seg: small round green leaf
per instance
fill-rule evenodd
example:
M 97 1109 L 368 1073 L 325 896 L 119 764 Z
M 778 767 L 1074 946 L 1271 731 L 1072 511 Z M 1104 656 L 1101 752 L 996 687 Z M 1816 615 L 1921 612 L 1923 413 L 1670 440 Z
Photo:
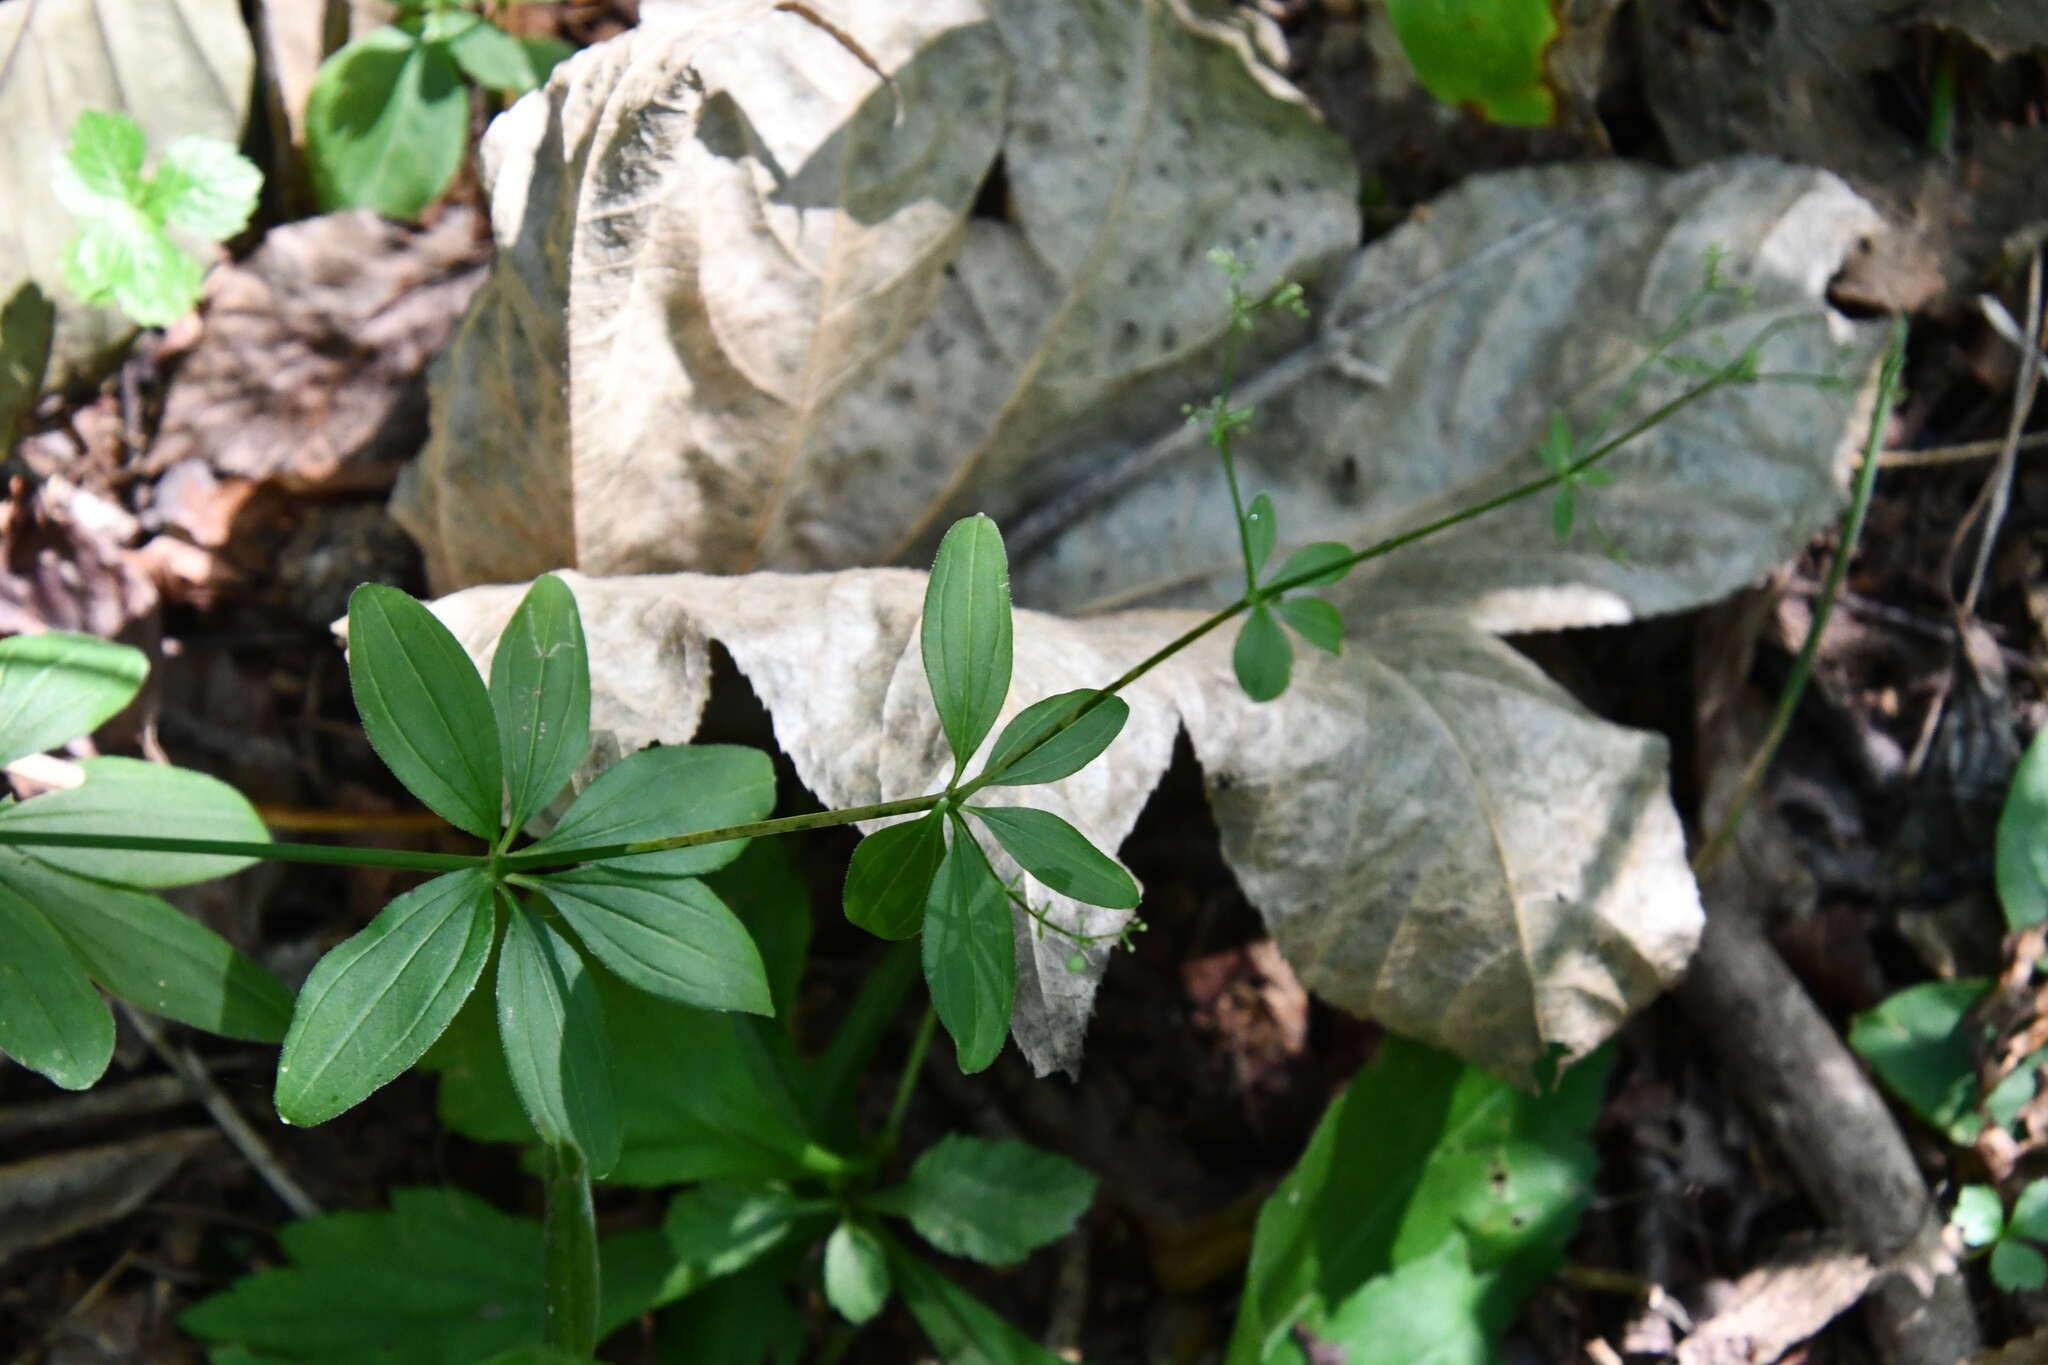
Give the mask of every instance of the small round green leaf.
M 964 767 L 993 725 L 1008 694 L 1013 662 L 1012 622 L 1007 563 L 1001 535 L 992 519 L 980 514 L 957 521 L 942 540 L 927 587 L 921 630 L 921 650 L 927 678 L 943 729 L 957 763 Z
M 1252 608 L 1240 630 L 1233 651 L 1233 667 L 1241 689 L 1254 702 L 1270 701 L 1284 693 L 1289 683 L 1292 660 L 1292 649 L 1285 633 L 1269 609 L 1263 605 Z
M 1847 1041 L 1870 1065 L 1884 1083 L 1919 1114 L 1963 1146 L 1973 1141 L 1982 1127 L 1974 1043 L 1967 1026 L 1970 1013 L 1990 987 L 1983 979 L 1924 982 L 1900 991 L 1853 1019 Z
M 1990 1267 L 1993 1280 L 1999 1287 L 2011 1292 L 2027 1292 L 2038 1291 L 2048 1284 L 2048 1259 L 2031 1245 L 2008 1238 L 1999 1241 L 1993 1248 L 1990 1258 Z
M 473 663 L 453 636 L 427 608 L 398 589 L 370 582 L 355 589 L 349 604 L 349 671 L 354 697 L 366 735 L 394 775 L 427 806 L 458 827 L 490 842 L 501 832 L 503 790 L 499 734 L 489 694 Z
M 103 1076 L 113 1051 L 114 1031 L 111 1014 L 71 949 L 39 909 L 6 885 L 0 885 L 0 1051 L 66 1089 L 83 1091 Z
M 1121 731 L 1129 716 L 1129 707 L 1119 696 L 1104 697 L 1065 729 L 1040 743 L 1064 718 L 1086 705 L 1097 693 L 1092 689 L 1081 689 L 1046 698 L 1021 711 L 1000 734 L 990 754 L 986 769 L 993 771 L 1016 755 L 1031 751 L 1002 772 L 990 785 L 1017 786 L 1051 782 L 1074 774 L 1102 753 Z
M 1543 60 L 1559 29 L 1551 0 L 1387 0 L 1387 16 L 1420 81 L 1439 102 L 1454 106 L 1475 106 L 1494 123 L 1519 126 L 1546 126 L 1556 119 L 1557 108 Z
M 1326 586 L 1339 581 L 1348 574 L 1353 566 L 1348 563 L 1353 553 L 1350 547 L 1340 542 L 1316 542 L 1305 546 L 1290 555 L 1270 581 L 1274 583 L 1288 582 L 1291 589 Z M 1299 582 L 1289 582 L 1300 574 L 1311 575 Z
M 364 206 L 396 218 L 413 218 L 447 188 L 467 152 L 470 101 L 455 59 L 445 43 L 425 40 L 398 27 L 386 25 L 340 48 L 321 65 L 309 95 L 306 116 L 308 158 L 317 197 L 325 210 Z
M 1254 575 L 1263 568 L 1274 548 L 1277 537 L 1277 519 L 1272 502 L 1267 494 L 1261 493 L 1254 498 L 1245 518 L 1245 535 L 1250 549 L 1251 565 Z
M 1020 1142 L 987 1140 L 957 1134 L 948 1136 L 919 1156 L 901 1185 L 872 1197 L 870 1206 L 908 1218 L 917 1231 L 942 1252 L 1000 1266 L 1013 1264 L 1069 1232 L 1093 1200 L 1097 1182 L 1091 1174 L 1065 1157 Z
M 654 995 L 706 1009 L 772 1013 L 772 999 L 759 951 L 741 923 L 709 887 L 697 880 L 623 871 L 608 863 L 598 863 L 534 879 L 539 887 L 598 960 L 627 983 Z
M 0 639 L 0 765 L 49 749 L 90 732 L 133 700 L 148 672 L 147 658 L 138 650 L 82 634 L 51 632 Z
M 2002 1204 L 1995 1189 L 1987 1185 L 1967 1185 L 1960 1190 L 1950 1221 L 1967 1247 L 1981 1247 L 1996 1241 L 2004 1228 L 2004 1214 Z
M 130 199 L 139 191 L 147 137 L 138 123 L 125 113 L 90 109 L 81 112 L 73 123 L 65 156 L 79 183 L 94 194 L 114 199 Z
M 930 891 L 945 853 L 944 825 L 937 811 L 884 828 L 864 838 L 855 848 L 842 897 L 847 920 L 881 938 L 894 940 L 912 938 L 921 928 Z
M 606 769 L 584 789 L 550 834 L 519 852 L 529 866 L 559 853 L 568 861 L 579 850 L 610 847 L 761 820 L 773 809 L 775 794 L 773 762 L 760 750 L 730 745 L 687 745 L 642 749 Z M 745 840 L 730 841 L 610 860 L 615 869 L 674 876 L 697 875 L 725 866 L 744 852 Z
M 2036 1179 L 2023 1189 L 2014 1206 L 2009 1222 L 2010 1233 L 2036 1242 L 2048 1242 L 2048 1179 Z
M 1031 876 L 1058 893 L 1089 904 L 1118 909 L 1136 908 L 1142 893 L 1131 875 L 1096 847 L 1072 825 L 1051 812 L 1028 808 L 969 806 L 967 812 L 983 821 L 1002 846 Z
M 489 692 L 497 723 L 509 808 L 506 826 L 517 829 L 552 800 L 567 783 L 589 750 L 590 684 L 586 644 L 574 594 L 560 578 L 548 574 L 534 581 L 501 635 L 492 661 Z
M 411 1066 L 444 1031 L 482 975 L 494 933 L 493 886 L 481 870 L 446 874 L 390 902 L 369 925 L 317 962 L 299 995 L 279 1063 L 274 1106 L 285 1121 L 299 1126 L 321 1123 L 349 1109 Z
M 2048 730 L 2044 730 L 2029 746 L 2015 772 L 1996 831 L 1996 884 L 2009 929 L 2025 928 L 2048 919 Z
M 79 762 L 86 779 L 79 787 L 58 790 L 0 809 L 0 844 L 16 833 L 58 833 L 92 835 L 138 835 L 261 844 L 271 842 L 268 831 L 245 797 L 226 783 L 201 772 L 121 757 L 100 757 Z M 102 881 L 149 887 L 176 886 L 233 874 L 256 860 L 248 856 L 135 850 L 35 846 L 27 850 L 37 861 Z
M 849 1322 L 859 1326 L 873 1319 L 886 1304 L 891 1290 L 886 1251 L 875 1236 L 857 1223 L 841 1221 L 827 1240 L 823 1268 L 823 1282 L 827 1301 Z
M 443 33 L 449 51 L 466 76 L 481 88 L 511 94 L 523 94 L 537 87 L 546 74 L 546 69 L 536 69 L 533 54 L 523 42 L 490 22 L 473 15 L 456 15 L 454 31 Z
M 142 207 L 157 220 L 212 241 L 222 241 L 243 230 L 255 210 L 263 178 L 259 168 L 224 139 L 189 133 L 171 144 L 143 191 Z
M 497 1018 L 508 1074 L 536 1133 L 549 1144 L 573 1144 L 583 1155 L 593 1177 L 605 1176 L 617 1162 L 622 1142 L 612 1086 L 610 1049 L 595 981 L 571 943 L 523 905 L 512 900 L 497 970 Z
M 1006 892 L 969 830 L 955 817 L 953 835 L 928 899 L 922 941 L 923 965 L 934 1008 L 955 1044 L 960 1071 L 970 1074 L 987 1068 L 1001 1051 L 1008 1034 L 1015 993 L 1015 948 Z
M 1275 609 L 1281 617 L 1310 643 L 1332 654 L 1340 654 L 1343 641 L 1343 623 L 1341 613 L 1333 604 L 1317 597 L 1298 597 L 1285 599 L 1276 604 Z

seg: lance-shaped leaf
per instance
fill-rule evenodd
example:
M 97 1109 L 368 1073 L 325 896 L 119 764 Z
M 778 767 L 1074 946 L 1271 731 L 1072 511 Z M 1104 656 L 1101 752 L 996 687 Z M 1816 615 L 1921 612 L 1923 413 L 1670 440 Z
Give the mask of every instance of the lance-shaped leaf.
M 924 1238 L 945 1253 L 999 1266 L 1012 1264 L 1070 1232 L 1094 1198 L 1096 1179 L 1066 1157 L 1016 1141 L 992 1141 L 954 1134 L 919 1155 L 902 1183 L 868 1198 L 868 1207 L 907 1218 Z
M 49 749 L 93 730 L 133 699 L 148 672 L 147 658 L 137 649 L 80 634 L 51 632 L 37 635 L 17 635 L 0 641 L 0 765 Z
M 772 810 L 775 796 L 773 764 L 760 750 L 728 745 L 691 745 L 642 750 L 609 767 L 583 791 L 549 835 L 520 851 L 521 855 L 565 854 L 762 820 Z M 745 851 L 744 840 L 729 841 L 610 860 L 612 868 L 671 876 L 699 875 L 726 865 Z
M 492 659 L 489 692 L 497 723 L 508 798 L 507 827 L 519 829 L 566 785 L 583 760 L 589 746 L 590 685 L 586 647 L 574 595 L 560 579 L 550 574 L 535 581 L 502 635 Z
M 1277 518 L 1269 495 L 1260 492 L 1246 511 L 1244 533 L 1250 552 L 1252 574 L 1257 575 L 1270 557 L 1277 541 Z
M 845 914 L 852 923 L 884 939 L 903 939 L 915 936 L 922 924 L 928 897 L 945 853 L 944 818 L 937 811 L 887 827 L 867 836 L 856 848 L 849 865 L 843 900 Z
M 999 1055 L 1008 1033 L 1016 986 L 1015 952 L 1006 893 L 970 831 L 956 817 L 950 843 L 930 892 L 922 940 L 923 962 L 934 1008 L 954 1041 L 960 1071 L 971 1074 L 986 1068 Z
M 1116 909 L 1134 909 L 1140 901 L 1140 891 L 1132 877 L 1065 820 L 1048 811 L 1017 807 L 970 806 L 966 810 L 987 826 L 1008 853 L 1035 878 L 1059 893 L 1085 903 Z
M 0 884 L 43 911 L 98 984 L 137 1007 L 220 1035 L 273 1044 L 283 1039 L 292 1013 L 292 995 L 275 977 L 203 925 L 157 896 L 69 874 L 12 852 L 0 854 Z
M 991 519 L 978 514 L 955 523 L 942 542 L 927 585 L 921 635 L 922 656 L 934 703 L 958 769 L 966 764 L 994 724 L 1007 697 L 1013 665 L 1012 625 L 1007 566 L 1000 533 Z
M 1022 710 L 1000 733 L 987 762 L 988 771 L 1002 770 L 991 786 L 1035 785 L 1069 777 L 1095 759 L 1114 741 L 1129 717 L 1129 705 L 1119 697 L 1108 696 L 1088 707 L 1096 692 L 1082 688 L 1046 698 Z M 1061 720 L 1087 706 L 1086 710 L 1063 730 L 1052 733 Z
M 0 1051 L 66 1089 L 83 1090 L 98 1081 L 111 1059 L 114 1040 L 113 1017 L 70 948 L 39 909 L 6 884 L 0 882 Z
M 0 842 L 10 833 L 118 834 L 262 844 L 271 840 L 268 831 L 245 797 L 227 784 L 201 772 L 119 757 L 102 757 L 79 762 L 86 779 L 79 787 L 57 790 L 0 810 Z M 179 885 L 229 875 L 256 861 L 246 856 L 135 850 L 36 846 L 28 851 L 41 862 L 100 880 L 152 887 Z
M 664 998 L 708 1009 L 771 1013 L 772 1003 L 761 955 L 745 928 L 710 888 L 698 880 L 624 871 L 606 862 L 539 877 L 534 881 L 597 958 L 629 984 Z
M 1333 654 L 1341 652 L 1343 633 L 1342 617 L 1335 607 L 1322 599 L 1314 597 L 1285 598 L 1273 608 L 1287 623 L 1312 644 Z
M 528 1116 L 543 1141 L 577 1147 L 593 1177 L 606 1175 L 617 1161 L 622 1142 L 614 1104 L 608 1035 L 595 983 L 575 948 L 527 907 L 512 900 L 497 969 L 497 1017 L 508 1073 Z
M 476 668 L 444 626 L 410 596 L 394 588 L 375 583 L 362 585 L 351 594 L 348 617 L 350 682 L 365 734 L 394 775 L 420 800 L 451 823 L 485 840 L 494 840 L 502 828 L 503 791 L 498 732 L 488 691 Z
M 321 958 L 301 989 L 279 1061 L 275 1100 L 279 1116 L 289 1123 L 307 1125 L 323 1122 L 350 1108 L 410 1067 L 442 1033 L 482 976 L 494 931 L 493 884 L 481 871 L 467 870 L 440 877 L 388 904 L 368 926 Z
M 892 1281 L 941 1359 L 990 1365 L 1054 1365 L 1061 1358 L 1052 1355 L 933 1266 L 892 1239 L 885 1240 Z

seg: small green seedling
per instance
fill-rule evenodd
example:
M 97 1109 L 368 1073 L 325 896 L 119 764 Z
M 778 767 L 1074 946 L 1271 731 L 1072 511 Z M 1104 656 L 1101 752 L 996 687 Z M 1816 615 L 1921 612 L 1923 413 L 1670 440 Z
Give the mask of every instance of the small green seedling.
M 573 49 L 555 40 L 518 38 L 459 0 L 401 0 L 397 22 L 366 33 L 333 53 L 319 68 L 308 102 L 306 120 L 308 158 L 316 195 L 323 208 L 369 207 L 394 218 L 413 218 L 447 189 L 468 153 L 471 85 L 505 96 L 535 90 Z
M 114 304 L 140 326 L 166 326 L 188 313 L 198 300 L 205 267 L 171 238 L 172 229 L 213 244 L 232 236 L 248 224 L 263 180 L 259 169 L 224 140 L 195 134 L 177 139 L 164 154 L 151 174 L 145 175 L 146 137 L 140 126 L 125 114 L 88 109 L 74 123 L 67 149 L 55 166 L 54 189 L 60 201 L 79 221 L 80 231 L 66 253 L 63 267 L 66 286 L 90 304 Z
M 2008 1219 L 1996 1189 L 1987 1185 L 1972 1185 L 1961 1188 L 1950 1222 L 1966 1245 L 1982 1253 L 1988 1248 L 1989 1267 L 1993 1282 L 2007 1291 L 2037 1291 L 2048 1285 L 2048 1260 L 2034 1244 L 2048 1242 L 2048 1178 L 2030 1183 L 2021 1193 Z

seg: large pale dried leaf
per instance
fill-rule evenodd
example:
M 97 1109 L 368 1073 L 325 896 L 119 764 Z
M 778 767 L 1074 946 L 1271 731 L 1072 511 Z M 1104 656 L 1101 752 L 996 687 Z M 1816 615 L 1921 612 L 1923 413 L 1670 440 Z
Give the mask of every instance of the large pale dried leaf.
M 1678 974 L 1699 932 L 1699 907 L 1667 786 L 1663 740 L 1599 722 L 1507 647 L 1450 619 L 1361 634 L 1340 658 L 1304 657 L 1283 700 L 1255 706 L 1236 689 L 1221 636 L 1207 638 L 1130 687 L 1131 720 L 1101 761 L 1064 781 L 1003 794 L 1059 812 L 1105 849 L 1119 846 L 1169 761 L 1174 734 L 1184 726 L 1204 768 L 1227 859 L 1305 983 L 1331 1001 L 1510 1074 L 1523 1075 L 1551 1044 L 1586 1052 Z M 772 715 L 778 741 L 819 800 L 840 807 L 937 791 L 952 767 L 925 685 L 915 637 L 924 578 L 908 571 L 872 570 L 825 575 L 667 576 L 596 579 L 570 574 L 591 646 L 596 735 L 608 751 L 690 738 L 708 690 L 709 640 L 723 644 Z M 1111 678 L 1199 619 L 1187 611 L 1148 611 L 1076 621 L 1024 611 L 1017 616 L 1015 678 L 1005 717 L 1044 695 Z M 1073 1066 L 1106 953 L 1092 947 L 1081 972 L 1068 970 L 1071 941 L 1037 934 L 1020 914 L 1017 1040 L 1039 1070 Z M 435 607 L 475 656 L 486 658 L 520 594 L 516 587 L 480 587 L 443 600 Z M 1111 933 L 1125 917 L 1045 894 L 1042 903 L 1059 922 Z M 607 717 L 632 713 L 631 736 L 607 734 Z M 989 850 L 1001 875 L 1017 871 L 997 847 Z
M 0 1265 L 24 1252 L 118 1220 L 136 1209 L 167 1180 L 188 1157 L 219 1140 L 218 1132 L 209 1128 L 172 1129 L 133 1140 L 64 1151 L 0 1165 Z
M 78 225 L 52 191 L 52 163 L 67 144 L 72 123 L 85 109 L 127 113 L 144 128 L 153 156 L 181 135 L 198 133 L 238 142 L 248 103 L 253 54 L 238 0 L 38 0 L 34 3 L 0 5 L 0 185 L 7 186 L 7 211 L 0 215 L 0 298 L 11 297 L 22 280 L 31 280 L 60 305 L 49 379 L 54 385 L 75 379 L 134 327 L 115 310 L 86 307 L 63 288 L 61 262 Z
M 1128 415 L 1167 411 L 1205 389 L 1228 316 L 1208 248 L 1231 245 L 1258 262 L 1260 281 L 1318 272 L 1356 240 L 1355 185 L 1341 146 L 1256 59 L 1240 31 L 1193 17 L 1179 0 L 964 0 L 833 6 L 835 33 L 795 7 L 757 1 L 696 9 L 587 51 L 497 122 L 485 142 L 500 263 L 463 327 L 435 391 L 435 437 L 397 503 L 441 586 L 525 577 L 567 563 L 599 572 L 833 567 L 898 559 L 970 501 L 1000 517 L 1031 503 L 1069 476 L 1057 456 L 1085 437 L 1136 435 Z
M 1431 205 L 1428 213 L 1360 253 L 1337 295 L 1319 312 L 1315 339 L 1241 388 L 1257 417 L 1239 446 L 1240 479 L 1274 498 L 1282 548 L 1328 538 L 1362 546 L 1465 507 L 1546 473 L 1533 448 L 1559 409 L 1582 435 L 1595 423 L 1628 372 L 1704 281 L 1708 249 L 1726 251 L 1725 273 L 1755 293 L 1707 306 L 1676 351 L 1724 363 L 1766 325 L 1785 324 L 1764 350 L 1764 369 L 1866 380 L 1879 337 L 1830 311 L 1823 291 L 1849 249 L 1880 226 L 1872 210 L 1831 175 L 1755 159 L 1676 176 L 1622 164 L 1565 165 L 1476 178 Z M 1797 550 L 1840 500 L 1845 458 L 1864 432 L 1848 393 L 1773 382 L 1726 390 L 1684 410 L 1610 458 L 1615 483 L 1581 494 L 1580 533 L 1560 547 L 1544 497 L 1525 500 L 1363 566 L 1328 594 L 1358 617 L 1448 613 L 1483 630 L 1524 631 L 1612 623 L 1693 606 L 1729 593 Z M 1228 491 L 1193 431 L 1175 431 L 1011 527 L 1013 579 L 1020 602 L 1067 611 L 1227 600 L 1242 588 Z M 1660 366 L 1609 428 L 1616 435 L 1699 381 Z M 1588 517 L 1626 553 L 1618 560 L 1587 526 Z

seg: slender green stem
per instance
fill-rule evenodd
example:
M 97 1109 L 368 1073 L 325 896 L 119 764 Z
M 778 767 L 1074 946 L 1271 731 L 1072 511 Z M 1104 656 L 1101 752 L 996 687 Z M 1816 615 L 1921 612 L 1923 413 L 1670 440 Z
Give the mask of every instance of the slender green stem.
M 453 871 L 486 865 L 489 860 L 485 855 L 448 854 L 278 842 L 234 841 L 0 829 L 0 847 L 63 847 L 196 854 L 344 866 L 368 866 L 428 871 Z
M 935 1034 L 937 1018 L 934 1008 L 928 1005 L 920 1022 L 904 1065 L 878 1147 L 881 1160 L 894 1151 L 907 1110 Z
M 765 837 L 844 825 L 858 821 L 930 810 L 946 798 L 942 793 L 842 809 L 816 812 L 636 842 L 567 850 L 521 851 L 501 860 L 508 869 L 528 871 L 538 868 L 567 865 L 712 844 L 744 838 Z
M 597 1347 L 600 1298 L 600 1275 L 596 1224 L 589 1176 L 581 1152 L 571 1144 L 546 1144 L 546 1188 L 543 1232 L 544 1292 L 544 1343 L 580 1359 L 589 1359 Z
M 1875 483 L 1886 426 L 1896 398 L 1904 357 L 1906 329 L 1903 319 L 1894 318 L 1892 337 L 1880 372 L 1879 387 L 1861 467 L 1840 531 L 1836 553 L 1813 607 L 1812 619 L 1802 647 L 1782 688 L 1766 735 L 1745 767 L 1718 826 L 1691 862 L 1695 873 L 1702 873 L 1724 854 L 1745 811 L 1759 789 L 1770 764 L 1789 727 L 1811 671 L 1823 633 L 1857 545 Z
M 1242 329 L 1238 321 L 1242 316 L 1242 305 L 1234 284 L 1232 288 L 1233 319 L 1226 344 L 1221 370 L 1221 379 L 1211 421 L 1210 439 L 1221 460 L 1232 502 L 1245 569 L 1248 594 L 1257 590 L 1257 568 L 1252 551 L 1249 528 L 1233 457 L 1230 403 L 1242 340 Z

